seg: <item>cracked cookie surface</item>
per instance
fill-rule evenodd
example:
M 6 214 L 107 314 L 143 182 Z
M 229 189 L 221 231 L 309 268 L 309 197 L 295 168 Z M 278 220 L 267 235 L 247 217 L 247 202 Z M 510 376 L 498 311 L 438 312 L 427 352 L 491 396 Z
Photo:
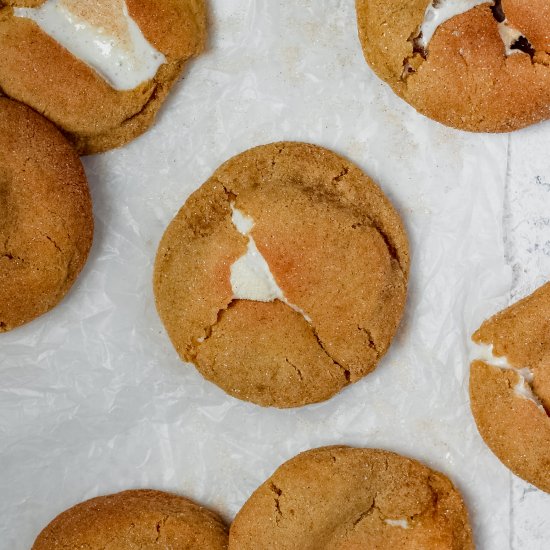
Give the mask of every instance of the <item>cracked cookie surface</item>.
M 227 528 L 217 514 L 183 497 L 154 490 L 131 490 L 111 495 L 98 497 L 79 504 L 62 513 L 39 534 L 31 550 L 52 550 L 60 548 L 85 548 L 89 550 L 122 550 L 170 548 L 181 550 L 226 550 L 228 542 Z
M 23 0 L 0 0 L 0 93 L 25 103 L 51 120 L 60 128 L 81 154 L 91 154 L 121 146 L 142 134 L 151 126 L 157 113 L 172 87 L 180 76 L 186 62 L 204 49 L 206 37 L 206 9 L 204 0 L 126 0 L 128 11 L 149 42 L 166 57 L 166 61 L 159 69 L 154 78 L 129 91 L 115 90 L 89 66 L 74 56 L 46 33 L 32 20 L 13 16 L 13 6 L 38 7 L 43 1 L 30 2 Z
M 471 363 L 470 380 L 471 408 L 480 434 L 493 453 L 515 474 L 550 494 L 550 282 L 536 292 L 486 321 L 473 336 L 474 343 L 493 345 L 493 353 L 496 358 L 506 358 L 510 367 L 500 368 L 482 360 L 476 360 Z M 519 385 L 528 387 L 533 398 L 527 398 L 515 390 Z M 520 373 L 528 369 L 531 375 L 530 380 L 524 380 Z
M 83 167 L 74 149 L 51 123 L 27 107 L 6 98 L 0 98 L 0 333 L 13 329 L 49 311 L 66 295 L 85 263 L 93 240 L 93 219 L 91 199 Z
M 372 550 L 402 549 L 411 550 L 473 550 L 472 535 L 466 508 L 460 494 L 447 477 L 430 469 L 418 462 L 387 451 L 344 447 L 326 447 L 302 453 L 279 467 L 271 477 L 255 491 L 237 515 L 230 529 L 229 549 L 242 550 L 259 548 L 285 550 L 347 550 L 365 548 Z
M 359 32 L 366 60 L 377 75 L 389 84 L 396 93 L 421 113 L 448 126 L 475 132 L 503 132 L 512 131 L 550 118 L 550 18 L 543 15 L 549 10 L 546 0 L 526 3 L 520 0 L 504 0 L 497 2 L 498 8 L 504 13 L 508 23 L 523 34 L 523 43 L 516 44 L 512 54 L 508 53 L 504 40 L 500 33 L 494 2 L 479 5 L 444 22 L 436 30 L 426 49 L 418 48 L 416 41 L 428 7 L 434 0 L 356 0 Z
M 186 361 L 192 362 L 205 377 L 235 397 L 265 406 L 294 407 L 324 400 L 371 372 L 388 349 L 400 321 L 405 304 L 409 266 L 408 243 L 401 219 L 380 189 L 354 165 L 332 152 L 313 145 L 283 142 L 254 148 L 224 163 L 200 189 L 193 193 L 168 228 L 159 247 L 155 268 L 154 287 L 158 312 L 179 355 Z M 254 221 L 251 235 L 291 307 L 279 300 L 268 302 L 235 299 L 230 279 L 231 266 L 247 252 L 247 239 L 232 223 L 233 206 Z

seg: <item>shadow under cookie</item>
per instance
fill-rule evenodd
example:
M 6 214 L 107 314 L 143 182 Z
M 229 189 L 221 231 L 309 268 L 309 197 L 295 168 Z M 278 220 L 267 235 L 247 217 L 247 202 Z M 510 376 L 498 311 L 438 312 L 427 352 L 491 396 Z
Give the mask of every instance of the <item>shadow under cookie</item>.
M 194 362 L 201 373 L 233 396 L 265 406 L 294 407 L 322 401 L 371 372 L 388 349 L 400 321 L 405 304 L 409 264 L 407 239 L 401 220 L 381 190 L 354 165 L 326 149 L 301 143 L 278 143 L 252 149 L 226 162 L 187 202 L 167 229 L 159 247 L 155 268 L 154 287 L 158 312 L 178 353 L 186 361 Z M 268 284 L 267 296 L 253 294 Z M 245 228 L 234 225 L 240 215 Z M 246 280 L 235 281 L 237 274 Z

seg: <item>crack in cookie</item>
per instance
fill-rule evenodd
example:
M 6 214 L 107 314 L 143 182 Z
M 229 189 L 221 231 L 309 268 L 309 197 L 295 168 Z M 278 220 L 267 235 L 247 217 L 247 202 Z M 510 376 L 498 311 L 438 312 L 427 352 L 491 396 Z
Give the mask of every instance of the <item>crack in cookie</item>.
M 418 30 L 410 39 L 413 43 L 413 48 L 425 58 L 427 57 L 430 41 L 439 27 L 447 21 L 479 5 L 488 3 L 488 0 L 432 0 L 427 6 L 423 21 Z
M 502 0 L 433 0 L 426 10 L 423 23 L 419 28 L 409 39 L 412 44 L 412 54 L 403 60 L 403 68 L 402 79 L 405 80 L 418 69 L 420 64 L 413 61 L 418 55 L 422 60 L 426 60 L 429 54 L 429 44 L 438 28 L 447 21 L 480 5 L 489 4 L 498 28 L 504 47 L 504 54 L 508 56 L 519 53 L 525 53 L 534 58 L 536 52 L 528 38 L 509 22 L 505 14 L 502 4 Z
M 492 12 L 494 17 L 497 22 L 500 36 L 505 46 L 505 51 L 506 55 L 512 55 L 515 53 L 525 53 L 534 59 L 536 52 L 534 47 L 526 36 L 508 20 L 502 4 L 502 0 L 494 0 L 494 4 L 492 7 Z
M 247 250 L 243 255 L 232 264 L 230 270 L 231 274 L 230 278 L 234 300 L 248 300 L 265 302 L 280 301 L 304 317 L 307 322 L 311 324 L 311 318 L 298 306 L 289 302 L 272 273 L 266 260 L 258 249 L 251 233 L 254 226 L 254 220 L 240 211 L 231 202 L 232 218 L 233 224 L 238 231 L 248 239 Z
M 533 402 L 541 411 L 548 415 L 549 414 L 536 392 L 534 388 L 534 380 L 535 376 L 532 370 L 528 367 L 519 367 L 513 366 L 505 356 L 498 356 L 494 354 L 493 345 L 481 344 L 477 344 L 471 361 L 481 361 L 488 365 L 504 371 L 513 371 L 518 377 L 518 382 L 513 388 L 515 395 Z

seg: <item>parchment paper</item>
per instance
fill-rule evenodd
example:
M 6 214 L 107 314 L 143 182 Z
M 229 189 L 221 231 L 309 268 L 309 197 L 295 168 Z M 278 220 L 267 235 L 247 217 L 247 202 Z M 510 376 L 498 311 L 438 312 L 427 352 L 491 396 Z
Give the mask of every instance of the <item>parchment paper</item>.
M 512 476 L 481 441 L 470 413 L 467 393 L 469 336 L 487 316 L 538 286 L 550 272 L 550 220 L 544 206 L 550 198 L 549 123 L 509 136 L 472 135 L 448 129 L 418 115 L 374 76 L 364 61 L 357 36 L 353 0 L 211 0 L 211 40 L 208 53 L 192 64 L 166 105 L 154 129 L 124 149 L 84 160 L 93 195 L 97 227 L 92 254 L 85 270 L 67 299 L 46 317 L 0 337 L 0 549 L 28 549 L 39 531 L 58 513 L 84 499 L 129 488 L 150 487 L 179 492 L 219 510 L 229 522 L 250 494 L 277 466 L 301 451 L 328 443 L 380 447 L 410 455 L 449 475 L 464 493 L 474 523 L 477 546 L 483 550 L 543 550 L 550 539 L 550 497 Z M 278 140 L 303 140 L 327 146 L 355 161 L 382 186 L 403 215 L 410 235 L 413 265 L 406 319 L 388 355 L 373 374 L 324 404 L 288 411 L 266 410 L 232 399 L 179 361 L 157 316 L 151 288 L 152 266 L 158 242 L 167 224 L 192 191 L 202 184 L 221 162 L 251 146 Z

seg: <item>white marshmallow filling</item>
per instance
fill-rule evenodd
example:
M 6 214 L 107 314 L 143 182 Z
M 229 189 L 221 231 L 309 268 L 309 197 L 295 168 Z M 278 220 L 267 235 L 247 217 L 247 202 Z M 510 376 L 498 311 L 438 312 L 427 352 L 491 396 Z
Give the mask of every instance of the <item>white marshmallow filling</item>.
M 507 20 L 502 8 L 501 0 L 433 0 L 426 9 L 424 19 L 417 34 L 413 37 L 414 51 L 426 57 L 430 43 L 437 29 L 443 24 L 456 16 L 467 12 L 479 5 L 490 4 L 493 15 L 497 22 L 500 36 L 505 47 L 506 56 L 518 53 L 526 53 L 533 56 L 535 52 L 528 39 Z
M 511 365 L 505 356 L 495 356 L 493 349 L 493 345 L 481 344 L 475 344 L 474 351 L 472 355 L 472 361 L 477 360 L 482 361 L 494 367 L 504 370 L 510 370 L 515 372 L 519 377 L 519 382 L 515 385 L 514 390 L 515 395 L 533 402 L 542 412 L 547 413 L 540 400 L 533 391 L 532 386 L 534 375 L 530 369 L 526 367 L 522 368 L 517 368 Z
M 384 519 L 385 523 L 393 527 L 398 527 L 404 529 L 409 529 L 409 524 L 407 519 Z
M 99 11 L 105 17 L 104 10 L 113 11 L 108 15 L 121 24 L 123 31 L 117 35 L 104 27 L 95 25 L 70 9 L 70 4 L 60 0 L 48 0 L 38 8 L 14 8 L 14 16 L 32 20 L 47 34 L 71 53 L 90 67 L 113 88 L 121 91 L 134 89 L 144 82 L 154 78 L 160 66 L 166 62 L 165 56 L 154 48 L 146 39 L 136 22 L 130 17 L 125 0 L 118 2 L 121 12 L 116 9 L 116 3 L 99 0 L 87 3 L 86 9 Z
M 506 50 L 506 55 L 511 55 L 515 53 L 526 53 L 532 57 L 534 56 L 536 52 L 526 36 L 525 36 L 508 21 L 502 5 L 502 0 L 494 0 L 492 8 L 492 12 L 495 19 L 498 23 L 498 30 Z
M 418 45 L 426 50 L 435 33 L 438 27 L 454 17 L 470 10 L 479 5 L 490 3 L 488 0 L 435 0 L 428 5 L 425 13 L 424 20 L 420 27 L 420 31 L 417 37 Z
M 232 215 L 232 221 L 237 231 L 248 239 L 247 252 L 233 263 L 230 269 L 230 279 L 234 300 L 247 300 L 263 302 L 281 301 L 295 311 L 301 314 L 307 322 L 311 324 L 311 318 L 300 308 L 287 300 L 282 290 L 277 283 L 271 271 L 267 262 L 259 250 L 251 234 L 254 224 L 254 220 L 243 213 L 231 203 Z

